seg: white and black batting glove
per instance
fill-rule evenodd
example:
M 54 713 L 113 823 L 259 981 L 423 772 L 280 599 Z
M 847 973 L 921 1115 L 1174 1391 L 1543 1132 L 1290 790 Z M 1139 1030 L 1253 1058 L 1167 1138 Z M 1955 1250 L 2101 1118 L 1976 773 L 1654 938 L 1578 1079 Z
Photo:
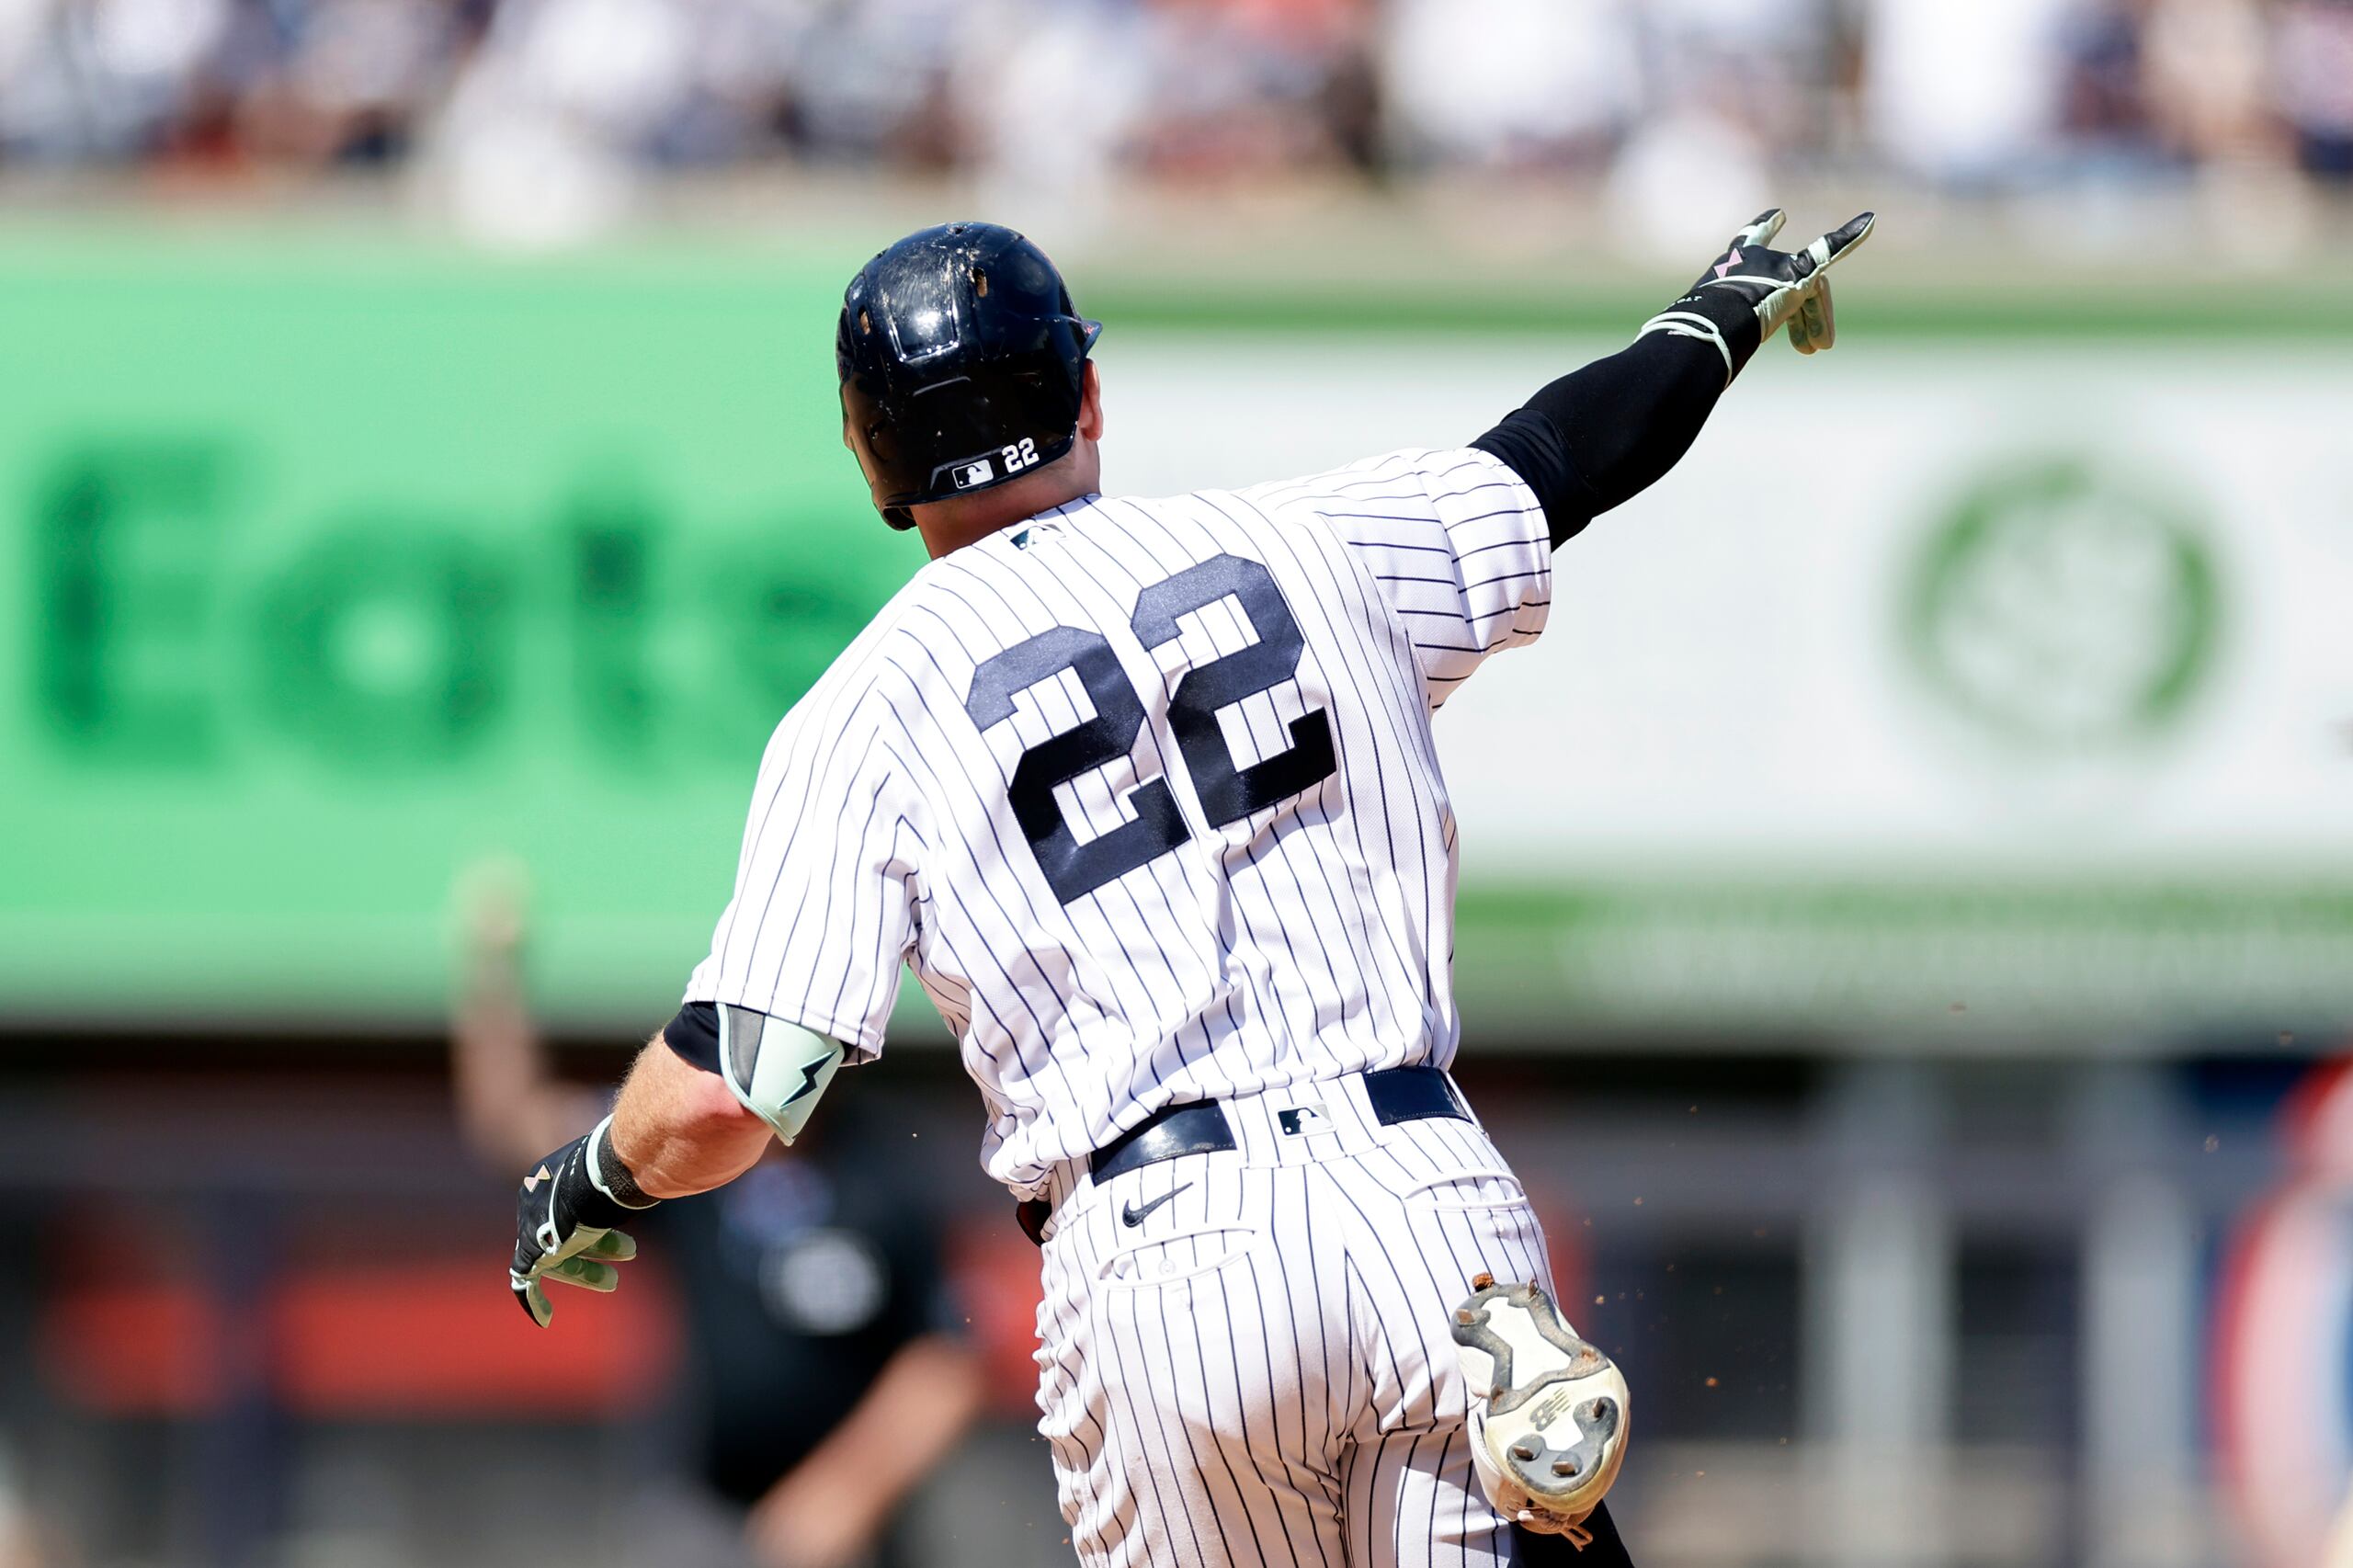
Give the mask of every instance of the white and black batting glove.
M 1828 268 L 1863 244 L 1873 229 L 1876 214 L 1866 211 L 1793 253 L 1768 248 L 1786 221 L 1784 211 L 1775 208 L 1761 214 L 1732 238 L 1725 253 L 1670 307 L 1644 325 L 1643 333 L 1657 331 L 1711 341 L 1725 356 L 1728 376 L 1745 361 L 1747 346 L 1728 341 L 1724 334 L 1731 324 L 1722 312 L 1726 301 L 1736 301 L 1753 312 L 1759 346 L 1786 324 L 1794 347 L 1807 355 L 1830 348 L 1836 338 Z
M 552 1308 L 541 1286 L 550 1279 L 600 1292 L 613 1291 L 620 1278 L 614 1265 L 636 1256 L 636 1244 L 616 1227 L 631 1213 L 652 1208 L 657 1200 L 644 1195 L 612 1149 L 609 1116 L 587 1134 L 546 1157 L 522 1183 L 517 1199 L 517 1236 L 510 1273 L 511 1290 L 536 1324 L 544 1327 L 551 1321 Z
M 1828 269 L 1867 240 L 1875 224 L 1875 213 L 1866 211 L 1793 253 L 1767 248 L 1784 224 L 1785 213 L 1778 208 L 1761 214 L 1730 242 L 1728 253 L 1694 284 L 1694 290 L 1733 290 L 1752 298 L 1763 342 L 1787 323 L 1793 345 L 1800 352 L 1809 354 L 1831 348 L 1836 338 Z

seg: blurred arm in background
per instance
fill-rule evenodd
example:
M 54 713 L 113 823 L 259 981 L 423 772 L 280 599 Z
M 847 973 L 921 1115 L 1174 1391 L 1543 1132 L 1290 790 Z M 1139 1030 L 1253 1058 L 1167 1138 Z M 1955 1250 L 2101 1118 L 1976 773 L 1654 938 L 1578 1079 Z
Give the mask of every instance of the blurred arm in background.
M 518 866 L 504 861 L 481 868 L 461 886 L 460 917 L 463 945 L 451 1036 L 451 1069 L 460 1123 L 476 1155 L 502 1172 L 525 1167 L 595 1122 L 603 1108 L 595 1091 L 558 1079 L 525 1006 L 520 960 L 525 922 L 523 873 Z
M 460 1122 L 475 1151 L 502 1168 L 526 1167 L 596 1124 L 601 1106 L 595 1091 L 559 1079 L 526 1008 L 519 960 L 525 929 L 523 877 L 518 868 L 494 864 L 475 873 L 460 898 L 465 946 L 452 1037 L 452 1071 Z M 756 1162 L 771 1136 L 767 1124 L 743 1108 L 720 1077 L 687 1064 L 657 1037 L 640 1053 L 614 1105 L 613 1146 L 647 1197 L 680 1197 L 722 1185 Z
M 8 1451 L 4 1443 L 0 1445 L 0 1568 L 40 1568 L 43 1559 L 36 1548 L 34 1524 L 23 1507 L 13 1476 Z
M 776 1479 L 749 1512 L 745 1529 L 750 1549 L 770 1568 L 845 1568 L 868 1557 L 908 1496 L 955 1449 L 981 1408 L 984 1384 L 978 1357 L 956 1335 L 935 1328 L 914 1335 L 892 1354 L 854 1407 L 798 1464 Z M 521 870 L 495 865 L 473 876 L 461 895 L 462 971 L 452 1031 L 452 1068 L 460 1117 L 472 1147 L 501 1169 L 528 1166 L 598 1119 L 600 1096 L 557 1077 L 525 1003 L 519 959 L 526 931 Z M 725 1184 L 778 1146 L 769 1124 L 744 1108 L 720 1075 L 688 1062 L 659 1034 L 642 1050 L 614 1107 L 614 1142 L 649 1196 L 677 1197 Z M 722 1345 L 710 1359 L 727 1359 Z

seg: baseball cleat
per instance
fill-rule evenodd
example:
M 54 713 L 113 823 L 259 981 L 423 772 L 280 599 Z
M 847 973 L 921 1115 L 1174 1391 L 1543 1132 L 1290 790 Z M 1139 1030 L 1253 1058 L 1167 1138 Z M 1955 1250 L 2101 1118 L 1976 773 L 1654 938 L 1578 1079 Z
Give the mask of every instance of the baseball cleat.
M 1628 1433 L 1628 1389 L 1623 1376 L 1607 1356 L 1577 1335 L 1542 1290 L 1533 1282 L 1501 1285 L 1483 1273 L 1472 1280 L 1473 1293 L 1457 1309 L 1451 1332 L 1468 1384 L 1468 1419 L 1473 1459 L 1489 1496 L 1501 1512 L 1529 1528 L 1581 1537 L 1580 1522 L 1603 1498 L 1619 1473 Z

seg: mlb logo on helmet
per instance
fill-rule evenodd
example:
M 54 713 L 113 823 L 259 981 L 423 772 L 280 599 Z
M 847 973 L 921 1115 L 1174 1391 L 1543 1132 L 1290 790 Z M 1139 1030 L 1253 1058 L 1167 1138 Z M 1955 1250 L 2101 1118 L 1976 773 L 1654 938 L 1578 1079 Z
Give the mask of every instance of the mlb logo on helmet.
M 985 484 L 994 477 L 994 467 L 989 460 L 983 459 L 956 469 L 953 482 L 958 491 Z

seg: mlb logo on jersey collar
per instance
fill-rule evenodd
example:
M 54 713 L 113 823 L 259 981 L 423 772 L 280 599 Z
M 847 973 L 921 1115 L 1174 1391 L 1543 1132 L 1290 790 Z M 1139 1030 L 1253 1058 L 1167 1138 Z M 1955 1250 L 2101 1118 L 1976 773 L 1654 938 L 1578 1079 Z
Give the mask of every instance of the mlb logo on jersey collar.
M 1325 1107 L 1321 1102 L 1279 1110 L 1277 1119 L 1280 1131 L 1286 1136 L 1313 1135 L 1336 1131 Z

